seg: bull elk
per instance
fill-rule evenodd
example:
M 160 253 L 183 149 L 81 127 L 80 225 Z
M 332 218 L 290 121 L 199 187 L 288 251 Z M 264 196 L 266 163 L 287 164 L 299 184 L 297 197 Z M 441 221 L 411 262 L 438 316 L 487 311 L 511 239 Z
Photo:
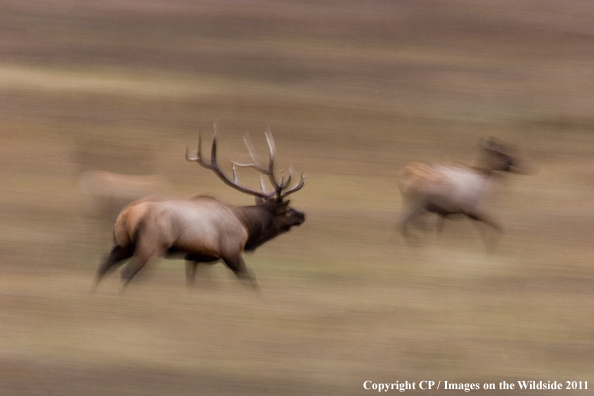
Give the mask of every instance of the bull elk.
M 400 222 L 400 228 L 405 239 L 410 239 L 406 228 L 425 212 L 438 214 L 438 232 L 442 229 L 445 218 L 452 215 L 463 215 L 472 220 L 483 222 L 501 233 L 503 228 L 485 212 L 481 205 L 491 186 L 493 171 L 521 173 L 517 159 L 512 156 L 509 148 L 492 138 L 488 141 L 481 139 L 479 145 L 481 151 L 475 166 L 432 164 L 420 162 L 412 162 L 398 172 L 398 184 L 403 200 L 403 212 Z
M 226 184 L 241 192 L 256 196 L 256 206 L 233 206 L 208 196 L 199 196 L 184 200 L 172 200 L 157 202 L 147 201 L 132 203 L 121 211 L 114 225 L 112 248 L 107 258 L 99 266 L 96 275 L 94 289 L 107 272 L 131 258 L 121 272 L 122 291 L 126 287 L 138 271 L 142 269 L 150 258 L 157 255 L 169 257 L 181 254 L 186 258 L 186 279 L 189 286 L 193 285 L 198 263 L 213 263 L 221 259 L 240 280 L 250 281 L 253 287 L 257 288 L 256 280 L 244 263 L 242 252 L 253 251 L 267 241 L 305 222 L 305 214 L 290 207 L 286 197 L 300 190 L 304 185 L 305 178 L 303 172 L 299 181 L 291 186 L 293 173 L 290 167 L 288 177 L 281 172 L 280 181 L 274 171 L 276 148 L 269 128 L 265 133 L 269 149 L 269 162 L 264 165 L 257 161 L 253 147 L 248 137 L 244 139 L 252 162 L 243 164 L 233 162 L 233 179 L 229 178 L 220 167 L 217 161 L 217 126 L 215 122 L 210 158 L 207 162 L 202 155 L 200 133 L 196 155 L 190 155 L 189 148 L 186 152 L 186 161 L 195 162 L 212 171 Z M 255 168 L 261 175 L 261 191 L 239 185 L 236 169 L 240 167 Z M 273 186 L 273 191 L 267 192 L 264 182 L 265 175 Z

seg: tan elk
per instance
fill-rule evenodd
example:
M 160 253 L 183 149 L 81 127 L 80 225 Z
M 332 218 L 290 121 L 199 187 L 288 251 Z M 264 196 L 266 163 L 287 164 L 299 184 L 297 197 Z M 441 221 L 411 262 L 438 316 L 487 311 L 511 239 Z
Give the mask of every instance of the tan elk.
M 233 180 L 222 171 L 217 161 L 217 127 L 215 123 L 210 160 L 206 161 L 202 155 L 200 134 L 196 156 L 186 153 L 186 159 L 213 171 L 224 183 L 239 191 L 256 197 L 256 206 L 233 206 L 208 196 L 198 196 L 190 199 L 155 202 L 145 201 L 131 204 L 122 210 L 114 225 L 113 244 L 110 254 L 99 266 L 96 274 L 95 287 L 105 274 L 128 258 L 133 257 L 121 271 L 122 291 L 141 268 L 155 255 L 169 256 L 182 255 L 186 258 L 186 278 L 189 285 L 193 285 L 197 264 L 202 263 L 211 263 L 221 260 L 232 270 L 239 279 L 250 281 L 253 287 L 257 288 L 256 280 L 246 266 L 242 257 L 243 251 L 252 251 L 267 241 L 305 222 L 305 214 L 292 208 L 285 197 L 303 188 L 305 179 L 302 172 L 300 181 L 291 187 L 292 167 L 287 178 L 281 173 L 280 181 L 274 171 L 276 149 L 270 129 L 265 132 L 270 154 L 268 164 L 262 166 L 256 159 L 252 145 L 246 136 L 245 142 L 252 162 L 245 164 L 233 163 Z M 261 173 L 261 191 L 239 185 L 236 167 L 251 167 Z M 263 176 L 267 177 L 274 188 L 270 193 L 266 191 Z
M 512 156 L 509 148 L 491 138 L 487 141 L 482 139 L 479 143 L 481 151 L 475 166 L 432 164 L 417 162 L 411 163 L 398 172 L 398 184 L 403 200 L 403 211 L 400 223 L 400 229 L 406 240 L 410 237 L 407 227 L 417 221 L 423 213 L 430 212 L 438 215 L 438 232 L 442 229 L 445 218 L 452 215 L 463 215 L 472 220 L 483 222 L 501 233 L 502 227 L 486 213 L 481 205 L 491 186 L 493 172 L 499 171 L 520 173 L 518 160 Z
M 114 221 L 125 206 L 134 201 L 151 196 L 161 195 L 169 188 L 169 184 L 164 177 L 157 175 L 140 175 L 120 174 L 107 171 L 97 170 L 90 170 L 84 172 L 80 178 L 80 190 L 86 195 L 89 208 L 88 212 L 105 220 Z

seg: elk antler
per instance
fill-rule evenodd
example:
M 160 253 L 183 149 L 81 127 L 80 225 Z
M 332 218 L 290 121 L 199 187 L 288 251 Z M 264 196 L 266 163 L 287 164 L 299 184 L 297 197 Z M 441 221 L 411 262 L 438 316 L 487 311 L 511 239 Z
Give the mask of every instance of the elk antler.
M 198 150 L 195 157 L 190 157 L 188 147 L 186 151 L 186 161 L 196 162 L 202 166 L 213 171 L 226 184 L 242 192 L 257 196 L 266 200 L 273 198 L 276 194 L 277 201 L 281 202 L 283 198 L 297 191 L 303 187 L 305 179 L 304 174 L 302 173 L 300 182 L 291 189 L 284 191 L 289 185 L 292 177 L 292 168 L 289 169 L 289 175 L 286 181 L 281 170 L 281 182 L 277 182 L 274 175 L 273 168 L 276 150 L 273 138 L 269 127 L 266 132 L 266 136 L 270 151 L 270 157 L 268 167 L 261 166 L 255 159 L 253 147 L 248 137 L 244 138 L 249 154 L 252 159 L 253 163 L 243 164 L 232 162 L 233 166 L 233 180 L 227 177 L 218 165 L 216 152 L 217 144 L 217 124 L 215 121 L 210 161 L 205 161 L 202 156 L 201 145 L 201 136 L 199 132 Z M 236 167 L 253 167 L 261 173 L 268 176 L 270 181 L 273 185 L 274 191 L 270 192 L 266 192 L 263 179 L 261 176 L 261 187 L 262 191 L 255 190 L 239 185 L 237 174 Z
M 233 162 L 233 167 L 250 167 L 254 168 L 264 175 L 267 175 L 274 189 L 273 195 L 275 194 L 279 203 L 285 197 L 299 190 L 303 187 L 305 179 L 304 173 L 301 174 L 300 182 L 296 184 L 293 188 L 286 190 L 289 186 L 291 182 L 293 174 L 293 170 L 292 165 L 289 169 L 289 175 L 285 181 L 284 170 L 281 170 L 281 179 L 279 183 L 274 174 L 274 163 L 276 155 L 276 146 L 269 126 L 265 133 L 266 138 L 269 148 L 269 159 L 268 166 L 261 165 L 254 154 L 255 151 L 248 133 L 244 138 L 245 143 L 252 162 L 244 164 Z M 262 181 L 262 190 L 264 191 L 264 186 Z
M 271 199 L 275 194 L 275 192 L 267 193 L 263 188 L 263 191 L 258 191 L 239 185 L 235 167 L 233 167 L 233 180 L 229 179 L 219 166 L 217 160 L 217 124 L 215 121 L 210 161 L 205 161 L 202 155 L 201 142 L 201 135 L 199 131 L 198 149 L 194 157 L 189 156 L 189 147 L 186 151 L 186 160 L 192 162 L 196 162 L 202 166 L 213 171 L 224 183 L 242 192 L 249 194 L 258 196 L 264 199 Z

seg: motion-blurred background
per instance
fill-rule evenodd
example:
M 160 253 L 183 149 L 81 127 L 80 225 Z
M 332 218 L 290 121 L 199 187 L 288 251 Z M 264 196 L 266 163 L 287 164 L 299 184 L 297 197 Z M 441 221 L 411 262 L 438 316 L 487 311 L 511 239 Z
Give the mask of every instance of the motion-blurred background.
M 363 382 L 441 380 L 484 383 L 523 379 L 592 381 L 594 345 L 593 289 L 594 181 L 594 4 L 587 0 L 549 1 L 471 0 L 437 1 L 166 1 L 0 0 L 0 395 L 91 395 L 364 394 Z M 248 129 L 260 153 L 267 154 L 263 131 L 270 125 L 278 146 L 280 166 L 306 172 L 306 187 L 292 197 L 292 205 L 308 214 L 306 223 L 245 256 L 262 289 L 260 295 L 244 287 L 220 264 L 200 272 L 196 290 L 186 290 L 182 260 L 153 260 L 121 296 L 116 273 L 110 276 L 93 296 L 88 294 L 97 265 L 111 245 L 111 223 L 122 201 L 150 194 L 183 198 L 206 192 L 232 204 L 251 204 L 254 200 L 227 187 L 210 172 L 183 159 L 187 144 L 195 147 L 199 130 L 209 140 L 215 119 L 219 123 L 221 160 L 247 158 L 242 138 Z M 507 231 L 491 254 L 469 221 L 448 221 L 438 236 L 430 219 L 426 245 L 410 248 L 395 229 L 401 202 L 394 176 L 409 160 L 474 162 L 479 138 L 494 136 L 515 146 L 532 173 L 499 178 L 488 208 Z M 243 181 L 257 188 L 257 180 L 246 170 Z M 123 181 L 101 172 L 137 176 Z

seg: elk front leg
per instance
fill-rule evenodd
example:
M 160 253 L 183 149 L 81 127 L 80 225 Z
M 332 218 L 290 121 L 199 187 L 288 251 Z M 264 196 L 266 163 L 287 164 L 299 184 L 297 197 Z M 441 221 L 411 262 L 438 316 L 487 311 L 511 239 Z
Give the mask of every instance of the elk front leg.
M 197 267 L 199 263 L 198 261 L 188 260 L 186 260 L 185 266 L 186 284 L 189 289 L 190 289 L 194 288 L 195 284 L 195 279 Z
M 436 229 L 438 233 L 442 233 L 444 224 L 445 223 L 446 215 L 442 214 L 438 214 L 436 225 Z
M 224 263 L 233 271 L 237 278 L 243 281 L 249 281 L 254 289 L 259 290 L 258 285 L 254 275 L 246 266 L 242 256 L 238 256 L 234 258 L 223 258 Z
M 188 253 L 185 257 L 186 262 L 185 266 L 186 284 L 188 288 L 192 289 L 195 285 L 197 268 L 199 264 L 207 264 L 211 265 L 219 261 L 219 258 L 214 256 L 201 254 L 202 253 Z M 204 267 L 204 265 L 201 266 Z
M 469 218 L 478 222 L 482 222 L 490 226 L 497 231 L 499 235 L 503 234 L 503 230 L 501 226 L 495 221 L 484 213 L 475 213 L 470 214 L 466 214 Z M 477 224 L 477 227 L 484 241 L 487 246 L 487 250 L 492 252 L 496 248 L 497 241 L 494 237 L 490 239 L 485 229 Z

